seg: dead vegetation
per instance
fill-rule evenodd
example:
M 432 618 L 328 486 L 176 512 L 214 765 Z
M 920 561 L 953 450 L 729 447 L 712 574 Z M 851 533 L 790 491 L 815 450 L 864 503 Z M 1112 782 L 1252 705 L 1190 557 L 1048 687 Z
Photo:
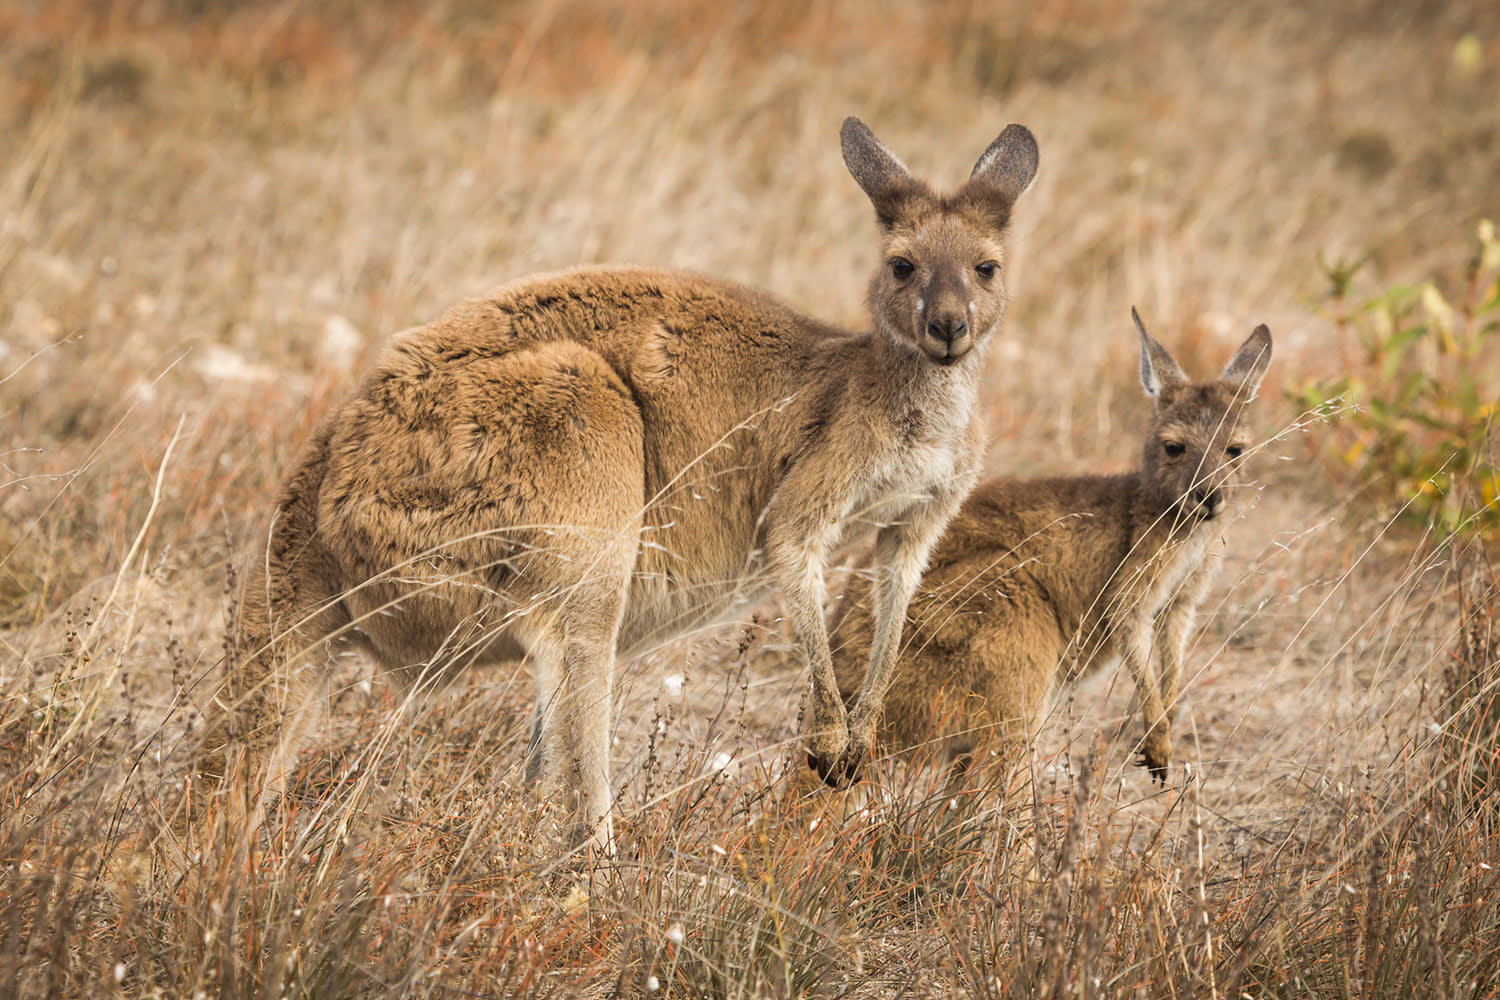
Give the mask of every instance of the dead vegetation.
M 297 447 L 387 336 L 509 276 L 597 261 L 686 267 L 750 282 L 832 320 L 855 321 L 869 219 L 837 156 L 838 121 L 857 112 L 940 183 L 956 149 L 980 148 L 1006 120 L 1031 123 L 1046 154 L 1009 269 L 1013 300 L 988 387 L 992 471 L 1026 475 L 1130 464 L 1139 412 L 1126 327 L 1131 303 L 1171 334 L 1189 370 L 1221 360 L 1252 315 L 1278 331 L 1273 383 L 1338 373 L 1347 346 L 1310 305 L 1323 281 L 1315 262 L 1370 252 L 1380 283 L 1448 276 L 1500 184 L 1500 24 L 1484 4 L 1350 1 L 1335 5 L 1083 4 L 742 6 L 571 2 L 533 6 L 188 2 L 0 6 L 0 602 L 0 994 L 27 996 L 1038 996 L 1488 996 L 1496 989 L 1495 602 L 1485 555 L 1363 515 L 1308 457 L 1319 428 L 1267 387 L 1262 499 L 1240 527 L 1188 658 L 1177 728 L 1191 775 L 1158 792 L 1108 737 L 1127 716 L 1125 688 L 1108 675 L 1065 694 L 1039 741 L 1034 802 L 1002 808 L 983 767 L 954 795 L 920 769 L 889 763 L 854 795 L 796 799 L 782 773 L 802 676 L 779 613 L 657 651 L 624 669 L 616 734 L 622 820 L 619 876 L 600 879 L 532 850 L 552 812 L 520 785 L 530 679 L 496 674 L 405 704 L 354 660 L 335 696 L 335 718 L 257 835 L 212 822 L 199 842 L 155 838 L 194 744 L 194 682 L 218 668 L 229 577 Z

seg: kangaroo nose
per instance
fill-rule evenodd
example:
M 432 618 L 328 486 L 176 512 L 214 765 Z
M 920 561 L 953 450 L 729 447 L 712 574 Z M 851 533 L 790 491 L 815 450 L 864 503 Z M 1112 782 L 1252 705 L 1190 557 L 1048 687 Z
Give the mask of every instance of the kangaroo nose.
M 1210 516 L 1215 515 L 1223 503 L 1222 489 L 1216 488 L 1208 488 L 1200 486 L 1195 488 L 1192 493 L 1194 501 Z
M 967 330 L 966 320 L 958 317 L 942 318 L 930 320 L 927 325 L 927 330 L 930 336 L 946 344 L 950 344 L 961 337 Z

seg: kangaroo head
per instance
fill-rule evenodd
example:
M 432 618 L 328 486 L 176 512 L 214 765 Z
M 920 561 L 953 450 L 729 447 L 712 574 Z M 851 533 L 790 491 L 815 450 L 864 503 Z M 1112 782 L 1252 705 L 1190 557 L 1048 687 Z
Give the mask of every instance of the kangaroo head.
M 873 202 L 883 237 L 883 258 L 869 289 L 869 302 L 877 331 L 899 343 L 918 349 L 939 365 L 953 365 L 986 339 L 1002 318 L 1006 302 L 1003 269 L 1005 261 L 1004 238 L 1013 204 L 1031 183 L 1038 164 L 1037 145 L 1028 128 L 1010 124 L 979 158 L 967 183 L 951 196 L 940 196 L 913 175 L 859 120 L 851 117 L 842 126 L 842 149 L 847 168 Z
M 1163 509 L 1173 510 L 1181 521 L 1213 520 L 1221 514 L 1241 480 L 1244 459 L 1251 446 L 1242 418 L 1246 407 L 1255 396 L 1271 358 L 1272 342 L 1268 328 L 1262 324 L 1253 331 L 1216 380 L 1195 382 L 1188 378 L 1166 350 L 1147 333 L 1135 309 L 1131 309 L 1141 345 L 1140 376 L 1146 391 L 1155 401 L 1156 412 L 1145 445 L 1144 463 L 1145 479 Z

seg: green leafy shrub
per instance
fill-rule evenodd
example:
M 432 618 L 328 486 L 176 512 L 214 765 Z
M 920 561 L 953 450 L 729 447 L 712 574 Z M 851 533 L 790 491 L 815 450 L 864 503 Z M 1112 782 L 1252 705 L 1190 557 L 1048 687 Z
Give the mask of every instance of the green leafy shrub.
M 1492 541 L 1500 536 L 1500 461 L 1497 457 L 1495 422 L 1500 412 L 1500 243 L 1492 222 L 1482 221 L 1458 297 L 1445 296 L 1433 282 L 1393 286 L 1366 299 L 1352 303 L 1355 281 L 1369 257 L 1331 262 L 1318 258 L 1329 285 L 1330 306 L 1345 354 L 1341 378 L 1313 382 L 1292 393 L 1295 403 L 1326 414 L 1332 426 L 1332 447 L 1328 452 L 1334 464 L 1350 471 L 1368 497 L 1382 506 L 1393 505 L 1450 533 L 1474 533 Z

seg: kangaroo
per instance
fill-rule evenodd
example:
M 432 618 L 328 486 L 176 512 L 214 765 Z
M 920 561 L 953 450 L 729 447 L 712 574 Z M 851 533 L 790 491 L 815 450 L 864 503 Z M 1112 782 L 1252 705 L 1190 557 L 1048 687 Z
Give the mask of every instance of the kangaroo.
M 1210 547 L 1220 539 L 1241 480 L 1249 441 L 1243 418 L 1269 364 L 1272 342 L 1267 326 L 1257 326 L 1216 380 L 1192 383 L 1131 310 L 1140 339 L 1140 378 L 1155 407 L 1138 470 L 1124 475 L 986 480 L 969 496 L 932 553 L 928 570 L 909 607 L 903 649 L 886 704 L 881 736 L 893 749 L 906 750 L 938 739 L 960 767 L 989 733 L 995 735 L 1009 760 L 1034 736 L 1055 681 L 1079 676 L 1119 655 L 1133 679 L 1145 729 L 1139 759 L 1157 781 L 1166 782 L 1171 752 L 1171 713 L 1177 700 L 1184 644 L 1211 573 Z M 851 700 L 859 689 L 872 632 L 868 581 L 856 576 L 846 592 L 833 637 L 839 688 Z
M 200 771 L 212 779 L 284 770 L 301 731 L 324 710 L 328 658 L 340 646 L 363 647 L 385 671 L 410 680 L 480 662 L 527 659 L 537 691 L 528 776 L 567 799 L 576 840 L 611 853 L 610 715 L 614 659 L 700 626 L 768 586 L 780 587 L 811 670 L 813 723 L 808 762 L 833 786 L 850 783 L 872 745 L 908 602 L 934 541 L 976 480 L 983 438 L 975 406 L 985 349 L 1006 311 L 1006 237 L 1013 206 L 1036 174 L 1038 147 L 1026 127 L 1011 124 L 986 148 L 963 187 L 945 197 L 914 177 L 862 122 L 850 117 L 841 131 L 843 159 L 876 210 L 881 258 L 867 293 L 872 329 L 854 333 L 808 318 L 755 290 L 693 274 L 631 269 L 593 270 L 524 278 L 397 337 L 353 395 L 315 433 L 282 485 L 268 539 L 246 579 L 234 624 L 224 714 L 211 722 Z M 868 678 L 848 711 L 836 685 L 823 609 L 826 563 L 854 530 L 874 524 L 880 571 Z

